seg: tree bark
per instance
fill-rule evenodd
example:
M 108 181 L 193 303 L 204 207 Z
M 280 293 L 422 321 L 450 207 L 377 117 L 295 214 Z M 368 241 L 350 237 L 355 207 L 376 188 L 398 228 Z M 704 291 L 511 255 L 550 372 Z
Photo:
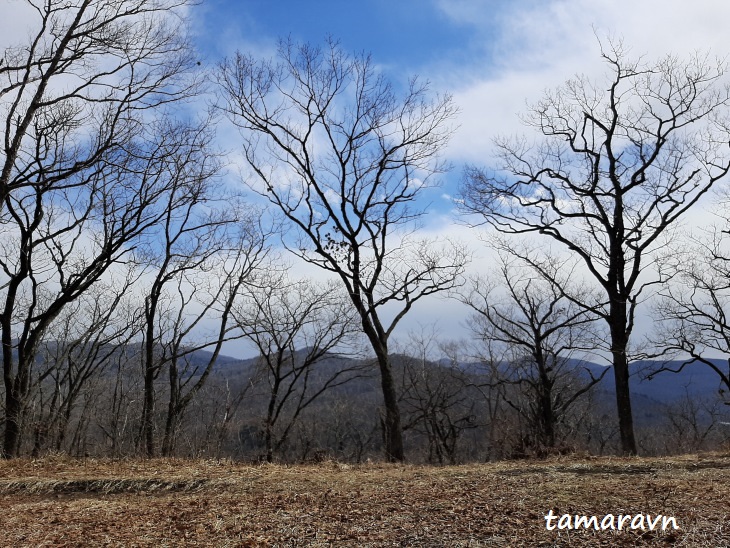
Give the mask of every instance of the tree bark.
M 402 462 L 405 460 L 400 412 L 394 378 L 393 379 L 392 369 L 387 351 L 382 345 L 373 345 L 376 349 L 376 353 L 381 379 L 381 386 L 384 400 L 385 412 L 385 417 L 383 421 L 383 436 L 385 443 L 385 451 L 387 462 Z
M 5 427 L 2 457 L 6 459 L 19 457 L 19 453 L 22 413 L 22 405 L 12 385 L 6 385 L 5 416 Z
M 629 373 L 627 354 L 628 339 L 626 321 L 626 301 L 614 301 L 611 305 L 609 315 L 610 328 L 612 344 L 612 351 L 616 398 L 617 411 L 619 423 L 621 450 L 624 455 L 634 455 L 638 453 L 634 434 L 633 419 L 630 394 Z

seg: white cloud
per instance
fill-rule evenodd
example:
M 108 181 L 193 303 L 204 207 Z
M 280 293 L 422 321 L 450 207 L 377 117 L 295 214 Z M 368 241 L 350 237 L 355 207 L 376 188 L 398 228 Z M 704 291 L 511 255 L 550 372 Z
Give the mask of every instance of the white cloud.
M 647 62 L 672 54 L 682 58 L 698 51 L 720 57 L 730 56 L 730 44 L 727 40 L 726 21 L 730 20 L 730 2 L 703 0 L 690 4 L 680 0 L 658 2 L 647 0 L 554 0 L 541 2 L 516 0 L 497 12 L 496 25 L 490 0 L 440 0 L 439 4 L 446 16 L 459 23 L 473 25 L 475 29 L 490 28 L 491 32 L 484 32 L 483 59 L 469 67 L 470 73 L 461 66 L 433 76 L 434 81 L 451 88 L 455 102 L 460 108 L 459 125 L 446 154 L 456 165 L 464 162 L 489 166 L 493 137 L 523 133 L 531 131 L 520 123 L 519 116 L 548 89 L 559 86 L 578 73 L 595 80 L 607 74 L 608 68 L 601 60 L 599 39 L 607 46 L 609 39 L 622 40 L 631 57 L 645 56 Z M 438 232 L 470 243 L 477 254 L 469 269 L 469 273 L 487 273 L 494 264 L 493 252 L 477 237 L 480 230 L 442 225 Z M 443 322 L 448 332 L 466 316 L 463 310 L 448 307 L 434 300 L 423 302 L 417 316 L 424 321 L 450 314 L 452 320 Z M 683 224 L 691 227 L 708 214 L 700 209 L 693 209 Z M 636 341 L 652 326 L 642 308 Z M 443 70 L 443 62 L 436 69 Z
M 524 132 L 517 115 L 526 110 L 526 104 L 539 99 L 545 89 L 556 87 L 576 74 L 584 74 L 593 79 L 607 73 L 607 68 L 600 58 L 599 39 L 606 45 L 610 39 L 622 40 L 631 57 L 645 56 L 649 60 L 673 54 L 683 57 L 699 50 L 722 58 L 730 54 L 725 22 L 730 19 L 730 2 L 718 0 L 700 0 L 690 5 L 682 0 L 669 0 L 660 3 L 650 0 L 556 0 L 545 2 L 519 0 L 496 12 L 497 28 L 485 35 L 484 50 L 490 52 L 492 66 L 472 66 L 473 75 L 467 79 L 433 77 L 438 82 L 450 81 L 456 104 L 460 107 L 459 128 L 450 145 L 448 155 L 453 161 L 483 163 L 487 160 L 494 136 Z M 478 28 L 487 26 L 494 15 L 488 0 L 440 0 L 439 5 L 447 16 L 461 23 L 469 23 Z

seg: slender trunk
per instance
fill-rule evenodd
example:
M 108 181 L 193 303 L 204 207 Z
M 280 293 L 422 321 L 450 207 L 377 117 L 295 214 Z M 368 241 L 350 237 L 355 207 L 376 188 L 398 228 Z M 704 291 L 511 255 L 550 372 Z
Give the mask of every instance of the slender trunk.
M 267 415 L 265 425 L 265 439 L 266 461 L 272 464 L 273 460 L 273 430 L 275 418 L 275 408 L 278 397 L 279 388 L 280 386 L 278 378 L 276 378 L 270 396 L 267 409 Z M 277 367 L 277 377 L 278 377 L 279 371 Z
M 537 397 L 538 399 L 537 406 L 539 415 L 538 420 L 538 425 L 539 429 L 538 436 L 540 444 L 545 448 L 553 448 L 555 445 L 555 416 L 552 399 L 552 390 L 553 384 L 548 374 L 549 366 L 549 353 L 544 351 L 542 347 L 543 342 L 541 338 L 537 339 L 537 350 L 535 354 L 539 375 L 539 380 Z
M 169 383 L 170 393 L 163 442 L 161 452 L 164 457 L 171 456 L 175 448 L 175 435 L 179 418 L 181 411 L 179 404 L 180 389 L 178 381 L 177 359 L 171 359 L 169 365 Z
M 154 383 L 157 371 L 157 366 L 155 356 L 155 347 L 154 324 L 156 317 L 156 311 L 162 287 L 158 277 L 145 301 L 145 335 L 143 353 L 144 375 L 144 389 L 141 428 L 141 442 L 143 446 L 145 456 L 151 458 L 155 456 L 156 449 L 154 439 L 154 416 L 155 398 Z
M 628 362 L 627 355 L 628 337 L 626 331 L 626 303 L 622 301 L 613 301 L 610 310 L 610 326 L 617 409 L 621 446 L 621 450 L 624 455 L 634 455 L 638 453 L 634 434 L 633 419 L 630 395 Z
M 166 420 L 165 429 L 161 451 L 161 455 L 164 457 L 169 457 L 173 455 L 176 447 L 176 437 L 179 420 L 179 413 L 177 409 L 171 409 L 168 410 L 168 414 Z
M 70 423 L 70 418 L 72 407 L 70 403 L 65 409 L 60 418 L 58 422 L 57 430 L 56 449 L 58 452 L 62 451 L 66 438 L 68 431 L 68 427 Z
M 10 386 L 6 385 L 5 418 L 5 426 L 2 457 L 6 459 L 19 457 L 22 415 L 23 407 L 21 398 L 17 394 L 12 382 Z
M 381 384 L 384 400 L 386 414 L 383 421 L 384 435 L 386 458 L 388 462 L 402 462 L 405 460 L 402 436 L 402 428 L 395 384 L 393 377 L 391 365 L 386 351 L 380 352 L 376 351 L 381 378 Z
M 12 333 L 12 313 L 19 281 L 15 281 L 8 287 L 4 312 L 1 317 L 2 325 L 2 342 L 3 376 L 5 388 L 5 411 L 4 424 L 5 422 L 2 456 L 5 459 L 18 457 L 22 403 L 17 390 L 17 375 L 13 375 L 14 363 Z M 19 362 L 18 369 L 23 365 Z
M 272 425 L 268 419 L 265 426 L 265 442 L 266 458 L 266 462 L 271 463 L 273 462 L 273 452 L 272 429 Z
M 555 445 L 555 420 L 552 403 L 551 389 L 548 387 L 542 387 L 540 391 L 539 401 L 539 406 L 541 415 L 540 420 L 540 430 L 541 444 L 546 448 L 553 448 Z
M 110 450 L 113 457 L 119 455 L 119 445 L 120 429 L 122 406 L 124 402 L 123 391 L 122 362 L 120 361 L 117 367 L 117 371 L 111 405 L 110 428 L 111 447 Z
M 155 398 L 154 391 L 154 368 L 150 363 L 145 367 L 144 390 L 144 396 L 142 424 L 144 451 L 144 455 L 151 458 L 155 456 L 154 430 L 154 419 L 153 415 Z

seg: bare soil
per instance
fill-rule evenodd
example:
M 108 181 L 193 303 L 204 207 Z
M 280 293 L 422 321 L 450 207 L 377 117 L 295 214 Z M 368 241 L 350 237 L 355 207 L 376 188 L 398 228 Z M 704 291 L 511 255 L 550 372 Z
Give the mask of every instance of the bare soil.
M 290 466 L 237 464 L 226 461 L 155 460 L 76 460 L 62 457 L 0 461 L 0 546 L 500 546 L 730 546 L 730 454 L 716 453 L 672 458 L 591 458 L 563 457 L 544 460 L 444 467 L 374 464 L 354 466 L 335 463 Z M 554 515 L 615 515 L 658 514 L 675 517 L 679 530 L 632 530 L 626 522 L 622 530 L 547 530 L 544 516 L 552 508 Z

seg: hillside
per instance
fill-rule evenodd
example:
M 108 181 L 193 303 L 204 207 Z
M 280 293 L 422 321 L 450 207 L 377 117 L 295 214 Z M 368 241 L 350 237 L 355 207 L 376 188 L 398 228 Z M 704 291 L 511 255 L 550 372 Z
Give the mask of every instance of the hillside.
M 648 373 L 657 369 L 660 363 L 646 360 L 632 363 L 631 391 L 636 400 L 643 406 L 661 404 L 665 405 L 673 403 L 687 396 L 700 399 L 714 398 L 718 396 L 721 388 L 718 375 L 710 368 L 703 364 L 697 363 L 686 366 L 679 372 L 663 371 L 652 375 Z M 240 360 L 227 356 L 220 356 L 216 369 L 218 375 L 250 375 L 255 363 L 255 358 Z M 344 357 L 330 356 L 320 365 L 325 372 L 351 366 L 356 360 Z M 597 390 L 611 395 L 615 394 L 615 384 L 613 376 L 610 371 L 596 387 Z M 604 366 L 589 362 L 576 362 L 597 376 L 604 370 Z M 356 387 L 359 383 L 361 389 L 370 392 L 371 386 L 376 380 L 377 372 L 373 369 L 373 378 L 353 382 Z M 194 355 L 193 361 L 203 363 L 209 353 L 201 351 Z M 463 370 L 477 376 L 475 364 L 463 364 Z M 677 368 L 682 361 L 660 362 L 670 368 Z M 394 365 L 397 369 L 405 357 L 393 355 Z M 727 361 L 718 359 L 712 361 L 722 368 L 727 368 Z M 448 366 L 433 361 L 429 366 L 435 368 Z M 358 389 L 351 387 L 350 392 L 357 393 Z
M 486 368 L 468 362 L 454 367 L 448 362 L 427 362 L 394 353 L 391 358 L 401 406 L 406 452 L 413 462 L 449 463 L 474 462 L 517 457 L 542 450 L 533 442 L 529 410 L 532 396 L 519 385 L 494 383 Z M 286 379 L 282 393 L 291 396 L 282 406 L 275 436 L 286 434 L 274 457 L 287 462 L 302 462 L 320 453 L 347 463 L 382 458 L 381 414 L 382 394 L 377 368 L 366 360 L 328 354 L 291 388 Z M 57 384 L 49 377 L 39 392 L 32 436 L 26 436 L 24 453 L 40 455 L 50 451 L 64 451 L 76 456 L 138 456 L 138 421 L 141 414 L 141 377 L 137 346 L 110 349 L 113 357 L 94 382 L 78 395 L 64 431 L 63 409 L 52 408 L 53 397 L 72 396 L 71 387 L 85 372 L 73 363 L 64 363 L 60 371 L 69 375 L 67 385 Z M 646 379 L 647 363 L 636 365 L 637 373 L 632 379 L 634 415 L 641 455 L 661 455 L 721 449 L 727 440 L 730 409 L 719 400 L 717 375 L 705 366 L 691 365 L 678 374 L 661 373 Z M 271 395 L 272 377 L 267 377 L 257 360 L 220 356 L 206 385 L 197 395 L 180 426 L 176 456 L 205 456 L 257 460 L 265 450 L 264 423 Z M 558 436 L 563 447 L 587 451 L 597 455 L 617 452 L 614 380 L 610 372 L 560 420 Z M 586 383 L 585 366 L 596 376 L 606 368 L 587 362 L 561 378 L 557 394 L 564 395 Z M 157 379 L 157 442 L 162 443 L 169 390 L 167 370 Z M 189 354 L 181 383 L 188 383 L 203 371 L 211 356 L 207 351 Z M 353 377 L 352 381 L 318 392 L 334 378 L 340 381 Z M 296 406 L 313 395 L 318 395 L 303 411 Z M 53 347 L 48 345 L 42 355 L 51 361 Z M 304 378 L 308 381 L 306 393 L 301 391 Z M 346 369 L 348 373 L 338 378 L 337 373 Z

